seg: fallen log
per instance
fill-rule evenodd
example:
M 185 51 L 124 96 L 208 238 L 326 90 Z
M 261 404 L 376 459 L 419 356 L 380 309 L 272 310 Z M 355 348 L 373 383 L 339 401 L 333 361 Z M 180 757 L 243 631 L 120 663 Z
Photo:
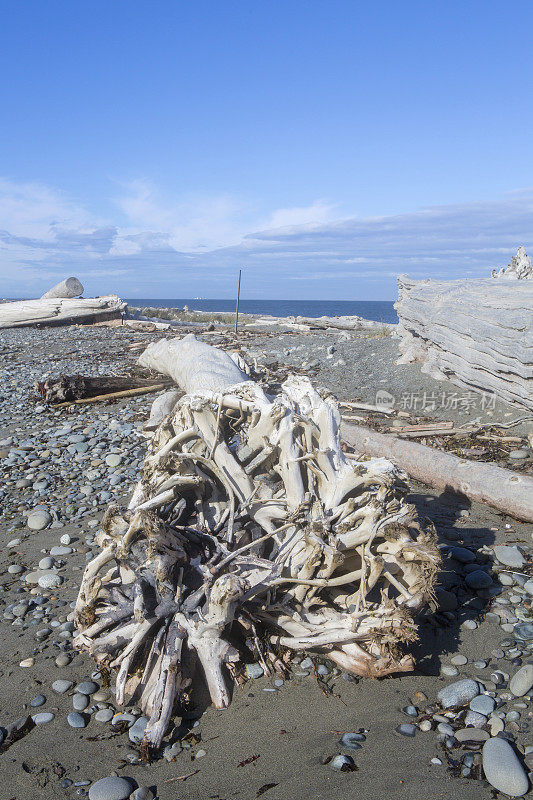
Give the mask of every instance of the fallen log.
M 149 718 L 142 745 L 144 751 L 159 747 L 176 705 L 184 706 L 202 672 L 215 707 L 229 705 L 228 673 L 235 676 L 243 667 L 247 642 L 266 672 L 285 669 L 289 650 L 321 653 L 351 673 L 376 677 L 413 669 L 413 660 L 403 647 L 416 637 L 413 615 L 431 599 L 439 557 L 433 530 L 423 531 L 413 506 L 404 501 L 405 490 L 392 463 L 381 458 L 362 463 L 345 457 L 340 444 L 340 418 L 335 400 L 325 392 L 319 394 L 305 377 L 290 375 L 277 397 L 267 396 L 259 385 L 248 379 L 228 355 L 189 336 L 181 340 L 162 341 L 149 345 L 139 362 L 170 376 L 187 394 L 177 401 L 152 438 L 139 481 L 127 509 L 109 507 L 96 538 L 100 553 L 85 568 L 73 617 L 77 628 L 74 646 L 88 650 L 100 665 L 117 669 L 116 700 L 121 705 L 128 696 Z
M 102 297 L 82 299 L 62 298 L 45 298 L 4 303 L 0 304 L 0 328 L 21 327 L 37 325 L 47 326 L 52 325 L 87 323 L 120 318 L 128 305 L 115 295 L 110 295 Z
M 460 493 L 477 502 L 486 503 L 500 511 L 522 521 L 533 522 L 533 478 L 489 463 L 472 461 L 416 443 L 403 440 L 388 434 L 381 434 L 369 428 L 344 423 L 341 427 L 342 438 L 358 452 L 374 457 L 379 456 L 389 459 L 398 467 L 420 482 L 439 490 Z
M 44 381 L 35 383 L 34 388 L 47 403 L 54 404 L 80 401 L 120 394 L 125 397 L 124 392 L 129 391 L 149 388 L 153 390 L 154 384 L 159 388 L 163 388 L 170 383 L 169 378 L 156 381 L 152 378 L 137 378 L 130 376 L 89 376 L 75 375 L 71 376 L 61 375 L 56 378 L 48 378 Z
M 56 285 L 42 295 L 41 299 L 52 298 L 76 298 L 83 294 L 84 288 L 80 281 L 74 277 L 70 277 Z

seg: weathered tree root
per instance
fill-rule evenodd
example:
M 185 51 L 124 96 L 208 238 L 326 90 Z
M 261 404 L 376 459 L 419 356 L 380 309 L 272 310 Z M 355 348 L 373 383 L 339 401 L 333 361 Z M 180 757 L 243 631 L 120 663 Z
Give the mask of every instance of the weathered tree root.
M 228 672 L 236 676 L 241 656 L 236 643 L 247 637 L 258 647 L 258 656 L 266 671 L 281 666 L 284 649 L 321 653 L 355 675 L 376 676 L 413 669 L 412 660 L 401 647 L 416 638 L 413 614 L 430 599 L 439 559 L 433 533 L 422 531 L 394 466 L 383 458 L 360 463 L 345 458 L 340 446 L 338 409 L 329 394 L 316 392 L 306 378 L 289 377 L 280 395 L 271 399 L 251 380 L 228 386 L 236 368 L 227 355 L 185 337 L 180 368 L 207 357 L 216 363 L 208 369 L 210 382 L 219 364 L 228 375 L 219 375 L 220 392 L 202 388 L 201 373 L 196 386 L 192 377 L 180 381 L 188 392 L 157 429 L 128 510 L 109 507 L 96 539 L 102 550 L 86 567 L 74 615 L 79 632 L 74 645 L 88 650 L 100 665 L 117 668 L 116 697 L 119 704 L 128 696 L 150 716 L 142 746 L 159 748 L 176 704 L 185 703 L 200 663 L 214 706 L 224 709 L 229 703 Z

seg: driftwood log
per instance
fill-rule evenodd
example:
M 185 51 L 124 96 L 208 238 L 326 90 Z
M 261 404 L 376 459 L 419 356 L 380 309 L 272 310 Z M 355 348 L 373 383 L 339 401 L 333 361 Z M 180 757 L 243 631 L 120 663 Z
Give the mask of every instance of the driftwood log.
M 401 356 L 398 363 L 420 362 L 422 371 L 438 380 L 447 379 L 461 387 L 489 392 L 508 402 L 533 410 L 533 280 L 455 280 L 451 281 L 413 280 L 401 275 L 398 279 L 399 298 L 395 306 L 398 312 Z
M 4 303 L 0 304 L 0 328 L 20 327 L 38 325 L 46 326 L 51 325 L 86 323 L 120 318 L 127 306 L 117 295 L 110 295 L 101 297 L 83 299 L 63 298 L 45 298 Z
M 43 294 L 41 299 L 52 298 L 73 298 L 81 296 L 83 294 L 84 288 L 80 281 L 74 277 L 70 277 L 56 285 Z
M 128 509 L 109 507 L 96 540 L 102 550 L 85 568 L 74 613 L 77 647 L 87 649 L 99 664 L 117 669 L 116 698 L 119 705 L 128 697 L 149 715 L 142 748 L 159 747 L 175 707 L 185 705 L 202 673 L 216 708 L 226 707 L 230 700 L 229 678 L 239 676 L 249 643 L 266 672 L 284 669 L 293 650 L 323 654 L 354 675 L 376 676 L 413 669 L 413 661 L 404 646 L 417 637 L 413 616 L 431 597 L 439 559 L 433 531 L 422 530 L 395 466 L 381 457 L 360 464 L 345 457 L 340 444 L 338 408 L 330 394 L 315 391 L 306 377 L 290 376 L 277 397 L 267 396 L 225 353 L 189 337 L 149 345 L 139 363 L 166 373 L 186 392 L 156 431 Z
M 137 378 L 130 376 L 104 376 L 100 377 L 76 375 L 71 376 L 61 375 L 56 378 L 49 378 L 35 384 L 35 388 L 38 393 L 47 403 L 56 404 L 101 396 L 134 389 L 140 389 L 152 386 L 157 382 L 152 378 Z M 158 384 L 169 383 L 168 379 L 159 379 Z
M 462 494 L 471 500 L 487 504 L 519 520 L 533 522 L 533 478 L 492 464 L 472 461 L 416 443 L 403 440 L 389 434 L 381 434 L 367 427 L 343 423 L 341 427 L 342 438 L 360 454 L 385 457 L 406 473 L 424 484 L 440 490 Z

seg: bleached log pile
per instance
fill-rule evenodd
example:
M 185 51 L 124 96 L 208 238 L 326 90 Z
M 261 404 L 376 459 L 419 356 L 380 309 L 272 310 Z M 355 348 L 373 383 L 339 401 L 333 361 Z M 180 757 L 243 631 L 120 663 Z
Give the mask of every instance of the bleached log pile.
M 96 298 L 60 298 L 53 297 L 4 303 L 0 304 L 0 328 L 20 327 L 36 325 L 52 325 L 102 321 L 120 318 L 122 313 L 126 310 L 126 304 L 116 295 L 110 295 Z
M 394 333 L 397 327 L 396 323 L 388 323 L 371 320 L 358 316 L 337 316 L 333 317 L 323 316 L 317 318 L 300 316 L 292 317 L 283 317 L 263 316 L 251 323 L 247 323 L 245 327 L 250 328 L 269 326 L 274 326 L 288 330 L 304 331 L 323 330 L 329 329 L 351 331 L 374 330 L 380 332 Z
M 314 390 L 308 379 L 292 375 L 274 398 L 245 376 L 227 354 L 189 337 L 150 344 L 139 362 L 170 376 L 187 394 L 180 399 L 166 396 L 170 412 L 156 431 L 128 509 L 110 507 L 96 539 L 101 551 L 85 568 L 74 615 L 78 631 L 74 645 L 88 650 L 99 664 L 117 669 L 116 698 L 120 705 L 127 697 L 149 716 L 142 747 L 159 747 L 175 707 L 184 708 L 202 672 L 216 708 L 229 705 L 228 676 L 239 677 L 245 660 L 259 659 L 266 673 L 287 668 L 291 650 L 321 653 L 355 675 L 377 676 L 413 669 L 413 660 L 403 647 L 417 636 L 412 615 L 430 599 L 439 560 L 434 534 L 421 529 L 414 507 L 404 501 L 405 488 L 395 467 L 381 457 L 362 463 L 346 459 L 340 445 L 340 414 L 331 395 Z
M 502 399 L 533 411 L 533 280 L 473 279 L 445 281 L 413 280 L 403 275 L 398 278 L 399 298 L 395 306 L 398 313 L 401 357 L 397 363 L 419 362 L 422 370 L 437 380 L 446 379 L 461 387 L 493 393 Z

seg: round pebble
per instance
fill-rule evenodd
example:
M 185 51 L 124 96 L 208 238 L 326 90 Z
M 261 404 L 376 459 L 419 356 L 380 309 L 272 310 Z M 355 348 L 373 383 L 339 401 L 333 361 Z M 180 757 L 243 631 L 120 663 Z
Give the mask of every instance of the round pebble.
M 42 712 L 32 716 L 32 720 L 36 725 L 40 725 L 49 723 L 54 720 L 55 716 L 52 712 Z
M 80 713 L 76 712 L 70 712 L 67 717 L 67 721 L 70 726 L 74 728 L 85 728 L 87 724 L 86 719 Z
M 525 562 L 523 557 L 518 548 L 505 545 L 498 545 L 494 547 L 494 555 L 499 562 L 515 569 L 521 569 Z
M 90 695 L 94 693 L 99 689 L 98 684 L 92 681 L 84 681 L 76 686 L 76 691 L 82 694 L 86 695 Z
M 59 694 L 62 694 L 66 692 L 73 686 L 73 682 L 68 680 L 60 679 L 53 682 L 51 686 L 52 690 Z
M 28 527 L 33 530 L 42 530 L 48 526 L 52 521 L 52 517 L 48 512 L 43 510 L 38 510 L 40 511 L 35 511 L 28 515 L 27 522 Z
M 75 711 L 81 712 L 85 710 L 88 706 L 90 701 L 87 695 L 82 694 L 78 693 L 73 696 L 72 701 L 73 707 Z
M 479 687 L 476 681 L 469 679 L 464 679 L 442 688 L 437 694 L 437 698 L 444 708 L 448 708 L 459 705 L 464 705 L 470 702 L 473 698 L 479 694 Z
M 124 778 L 112 776 L 100 779 L 93 784 L 89 790 L 89 800 L 127 800 L 132 792 L 132 784 Z
M 411 724 L 405 723 L 396 727 L 395 731 L 402 735 L 408 737 L 414 737 L 416 733 L 416 727 Z
M 355 765 L 354 759 L 349 756 L 345 755 L 337 755 L 329 761 L 329 766 L 333 769 L 341 771 L 347 771 Z
M 524 664 L 515 674 L 511 679 L 509 685 L 510 692 L 516 696 L 526 696 L 533 686 L 533 664 Z
M 527 792 L 529 785 L 527 776 L 520 762 L 511 745 L 504 739 L 496 737 L 487 740 L 483 746 L 482 755 L 482 763 L 486 779 L 496 789 L 504 794 L 514 797 L 521 796 Z

